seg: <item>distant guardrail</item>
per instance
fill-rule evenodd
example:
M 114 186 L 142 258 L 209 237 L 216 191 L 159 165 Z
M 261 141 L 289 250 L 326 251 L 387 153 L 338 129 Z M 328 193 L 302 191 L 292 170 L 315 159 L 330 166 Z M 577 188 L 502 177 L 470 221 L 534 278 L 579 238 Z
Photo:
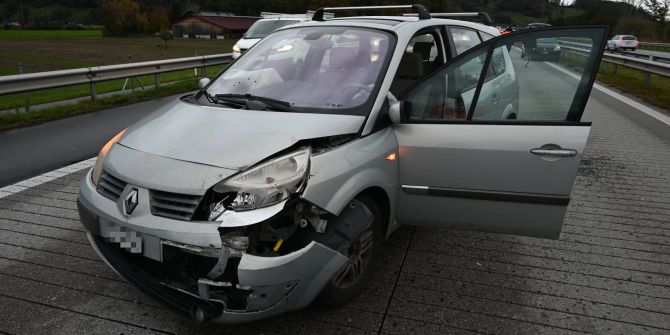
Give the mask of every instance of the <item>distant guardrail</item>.
M 670 49 L 670 43 L 663 43 L 645 42 L 639 42 L 639 45 L 642 46 L 654 48 L 659 49 Z
M 118 79 L 130 78 L 147 75 L 155 74 L 154 83 L 156 87 L 160 86 L 160 74 L 162 73 L 197 68 L 201 68 L 201 77 L 206 76 L 206 67 L 229 64 L 232 60 L 232 54 L 224 54 L 201 56 L 153 61 L 122 64 L 64 70 L 32 73 L 6 76 L 0 76 L 0 95 L 28 92 L 38 90 L 85 84 L 89 84 L 91 98 L 94 102 L 97 96 L 96 89 L 96 83 Z
M 645 56 L 645 58 L 639 58 L 628 55 L 623 55 L 612 53 L 604 53 L 602 60 L 607 68 L 608 64 L 614 64 L 614 71 L 616 71 L 616 66 L 622 66 L 638 70 L 645 73 L 645 82 L 650 84 L 651 74 L 653 74 L 664 77 L 670 77 L 670 63 L 660 62 L 649 56 Z M 570 42 L 560 41 L 559 43 L 563 51 L 584 56 L 588 55 L 591 45 L 575 42 Z

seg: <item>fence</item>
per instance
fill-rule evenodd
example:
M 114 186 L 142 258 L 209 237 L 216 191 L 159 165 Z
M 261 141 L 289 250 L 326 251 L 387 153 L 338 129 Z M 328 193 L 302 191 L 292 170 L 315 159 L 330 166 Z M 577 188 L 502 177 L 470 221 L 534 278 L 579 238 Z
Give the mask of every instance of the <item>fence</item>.
M 183 58 L 113 65 L 33 73 L 5 76 L 0 77 L 0 95 L 26 92 L 38 90 L 85 84 L 90 84 L 90 99 L 95 102 L 97 97 L 96 88 L 96 83 L 118 79 L 130 78 L 154 74 L 154 87 L 160 87 L 160 74 L 170 72 L 196 68 L 200 68 L 201 76 L 206 76 L 206 67 L 229 64 L 232 60 L 232 54 L 220 54 L 218 55 L 200 56 Z

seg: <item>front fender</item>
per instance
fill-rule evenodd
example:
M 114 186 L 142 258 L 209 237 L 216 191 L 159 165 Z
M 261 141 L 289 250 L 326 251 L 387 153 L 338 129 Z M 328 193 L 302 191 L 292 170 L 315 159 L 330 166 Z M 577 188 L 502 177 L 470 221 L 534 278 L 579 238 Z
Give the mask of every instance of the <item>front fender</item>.
M 302 196 L 306 200 L 337 216 L 353 198 L 365 190 L 372 187 L 379 187 L 385 191 L 389 199 L 390 210 L 389 224 L 393 223 L 396 205 L 398 188 L 398 160 L 386 160 L 387 156 L 392 153 L 397 153 L 398 144 L 393 130 L 389 127 L 375 133 L 321 154 L 315 155 L 311 158 L 311 166 L 310 177 Z

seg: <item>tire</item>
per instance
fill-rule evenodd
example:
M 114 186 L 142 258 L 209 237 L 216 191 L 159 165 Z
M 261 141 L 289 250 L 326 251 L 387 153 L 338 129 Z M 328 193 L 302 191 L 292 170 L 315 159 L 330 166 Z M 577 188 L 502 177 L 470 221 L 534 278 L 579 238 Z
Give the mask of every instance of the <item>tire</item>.
M 372 226 L 361 234 L 349 250 L 354 249 L 355 254 L 357 243 L 365 243 L 361 240 L 371 238 L 370 245 L 367 249 L 369 253 L 367 257 L 361 257 L 360 270 L 355 277 L 355 265 L 359 258 L 351 258 L 349 262 L 344 267 L 342 271 L 334 275 L 332 279 L 328 282 L 316 300 L 319 305 L 327 307 L 335 307 L 344 305 L 355 298 L 365 287 L 371 277 L 371 269 L 379 253 L 383 237 L 383 228 L 384 226 L 383 217 L 377 205 L 371 198 L 364 196 L 360 196 L 355 198 L 373 214 L 374 220 Z M 359 245 L 359 250 L 363 248 Z
M 634 52 L 635 52 L 636 48 L 631 48 L 630 50 Z

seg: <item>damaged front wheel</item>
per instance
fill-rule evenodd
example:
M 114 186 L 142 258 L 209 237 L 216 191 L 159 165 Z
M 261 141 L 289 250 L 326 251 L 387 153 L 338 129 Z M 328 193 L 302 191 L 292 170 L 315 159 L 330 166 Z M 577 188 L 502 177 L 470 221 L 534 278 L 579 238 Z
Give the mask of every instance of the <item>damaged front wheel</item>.
M 349 243 L 346 256 L 350 259 L 345 266 L 339 272 L 335 274 L 331 280 L 324 288 L 318 298 L 318 302 L 327 306 L 339 306 L 345 304 L 354 298 L 362 291 L 369 280 L 371 275 L 372 264 L 378 253 L 383 236 L 383 222 L 380 210 L 373 200 L 364 196 L 359 196 L 349 206 L 363 206 L 372 214 L 373 218 L 372 222 L 365 230 Z

